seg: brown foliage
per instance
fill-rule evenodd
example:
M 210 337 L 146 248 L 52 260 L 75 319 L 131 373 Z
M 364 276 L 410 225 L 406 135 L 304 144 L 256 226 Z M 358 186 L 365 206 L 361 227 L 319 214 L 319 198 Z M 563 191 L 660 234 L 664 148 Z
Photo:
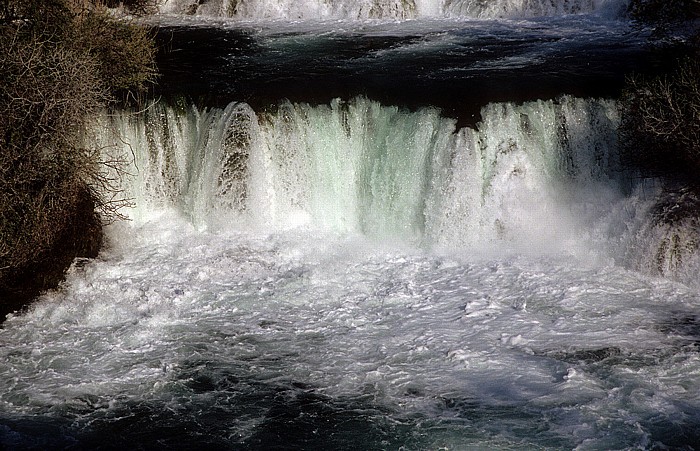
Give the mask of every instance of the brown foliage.
M 60 274 L 76 255 L 95 254 L 95 238 L 101 234 L 96 207 L 108 216 L 115 214 L 115 194 L 110 179 L 105 176 L 109 165 L 118 165 L 119 161 L 105 161 L 103 150 L 87 145 L 86 133 L 92 126 L 91 121 L 121 92 L 142 90 L 154 76 L 153 47 L 147 32 L 111 18 L 102 9 L 87 5 L 81 0 L 0 0 L 0 297 L 19 292 L 16 285 L 24 280 L 33 279 L 37 287 L 47 287 L 42 274 Z
M 93 14 L 83 14 L 76 18 L 75 25 L 72 29 L 70 39 L 74 46 L 93 57 L 98 64 L 98 69 L 101 82 L 108 86 L 113 95 L 120 96 L 127 92 L 135 93 L 144 91 L 154 80 L 156 76 L 156 70 L 154 62 L 156 49 L 149 29 L 132 25 L 127 22 L 116 21 L 106 14 Z

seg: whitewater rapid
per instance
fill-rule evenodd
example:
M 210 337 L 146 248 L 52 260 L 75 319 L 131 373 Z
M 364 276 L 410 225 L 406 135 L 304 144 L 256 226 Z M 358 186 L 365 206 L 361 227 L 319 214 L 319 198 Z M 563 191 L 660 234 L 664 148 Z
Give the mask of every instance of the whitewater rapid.
M 539 448 L 623 449 L 681 445 L 696 441 L 700 363 L 697 357 L 697 291 L 615 266 L 595 265 L 565 256 L 478 257 L 471 253 L 436 254 L 353 235 L 295 229 L 273 233 L 200 231 L 179 214 L 160 213 L 141 223 L 114 225 L 109 231 L 111 244 L 99 259 L 73 268 L 62 291 L 45 295 L 29 312 L 8 318 L 0 334 L 2 383 L 0 440 L 7 447 L 127 446 L 168 447 L 211 446 L 230 449 L 263 449 L 284 443 L 295 449 L 330 447 L 338 449 Z
M 189 0 L 167 0 L 160 7 L 161 12 L 167 14 L 181 14 L 230 17 L 240 19 L 253 19 L 257 20 L 274 19 L 298 20 L 339 19 L 361 20 L 374 19 L 403 20 L 421 18 L 515 18 L 579 14 L 597 14 L 607 17 L 620 17 L 627 7 L 627 0 L 570 0 L 559 2 L 548 0 L 517 0 L 495 1 L 471 0 L 304 0 L 216 0 L 204 2 Z

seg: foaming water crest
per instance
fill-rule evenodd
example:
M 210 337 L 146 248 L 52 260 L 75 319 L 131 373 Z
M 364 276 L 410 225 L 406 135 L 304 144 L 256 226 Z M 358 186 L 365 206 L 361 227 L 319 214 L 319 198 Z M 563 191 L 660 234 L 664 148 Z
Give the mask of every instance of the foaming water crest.
M 627 4 L 626 0 L 501 0 L 494 1 L 474 0 L 307 0 L 300 1 L 288 0 L 217 0 L 205 2 L 196 2 L 192 0 L 168 0 L 161 6 L 161 11 L 165 13 L 206 15 L 258 20 L 265 19 L 345 19 L 349 20 L 378 19 L 400 20 L 422 18 L 520 18 L 574 14 L 599 14 L 606 17 L 617 18 L 621 15 Z

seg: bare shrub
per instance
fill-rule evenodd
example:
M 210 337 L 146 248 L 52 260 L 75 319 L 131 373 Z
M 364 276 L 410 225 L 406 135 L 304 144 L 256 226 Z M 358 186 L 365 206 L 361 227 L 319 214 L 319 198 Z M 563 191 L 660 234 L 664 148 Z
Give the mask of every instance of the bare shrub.
M 630 78 L 622 100 L 622 121 L 620 129 L 623 147 L 623 154 L 628 161 L 636 165 L 649 175 L 671 175 L 685 177 L 689 181 L 697 184 L 697 175 L 700 170 L 700 62 L 695 58 L 688 58 L 682 62 L 676 70 L 669 74 L 649 79 L 638 76 Z
M 5 33 L 0 53 L 3 81 L 0 85 L 0 138 L 0 233 L 2 244 L 0 252 L 0 267 L 16 266 L 23 261 L 33 258 L 53 242 L 67 219 L 66 207 L 71 205 L 82 184 L 91 179 L 96 167 L 82 147 L 81 131 L 90 115 L 94 115 L 106 97 L 93 60 L 68 48 L 60 48 L 37 39 L 21 39 L 17 31 Z
M 106 85 L 114 96 L 122 96 L 128 92 L 134 93 L 144 91 L 155 80 L 157 71 L 154 63 L 156 51 L 152 34 L 148 28 L 136 26 L 124 21 L 116 21 L 104 13 L 83 14 L 76 18 L 75 25 L 71 30 L 70 41 L 77 50 L 87 53 L 95 59 L 98 64 L 101 82 Z
M 101 228 L 97 208 L 106 221 L 118 215 L 118 206 L 124 203 L 108 175 L 121 162 L 108 158 L 105 162 L 103 150 L 88 146 L 85 134 L 98 114 L 120 93 L 143 90 L 154 77 L 154 48 L 147 31 L 111 18 L 104 9 L 80 0 L 0 0 L 0 305 L 10 293 L 14 296 L 21 290 L 18 285 L 31 284 L 42 289 L 54 284 L 76 255 L 94 255 L 100 244 Z

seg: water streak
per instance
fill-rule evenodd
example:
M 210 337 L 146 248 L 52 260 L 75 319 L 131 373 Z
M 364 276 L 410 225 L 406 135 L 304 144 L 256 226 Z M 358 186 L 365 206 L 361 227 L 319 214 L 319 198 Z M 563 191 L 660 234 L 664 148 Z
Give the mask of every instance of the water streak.
M 160 207 L 176 207 L 200 227 L 219 227 L 223 217 L 257 227 L 283 228 L 301 225 L 442 247 L 482 247 L 488 243 L 507 243 L 518 248 L 542 251 L 568 249 L 608 206 L 601 202 L 592 203 L 590 196 L 605 200 L 619 195 L 624 184 L 615 152 L 617 112 L 614 102 L 564 97 L 556 101 L 492 104 L 482 110 L 483 119 L 476 128 L 457 129 L 455 121 L 441 116 L 439 110 L 427 108 L 412 112 L 361 98 L 317 106 L 283 103 L 274 110 L 258 114 L 242 103 L 232 103 L 223 110 L 157 104 L 138 117 L 124 112 L 110 119 L 110 127 L 136 150 L 134 176 L 124 188 L 139 206 L 132 214 L 138 218 Z M 104 142 L 118 144 L 114 136 L 104 136 Z
M 306 20 L 311 19 L 342 19 L 353 20 L 382 19 L 401 20 L 421 18 L 518 18 L 575 14 L 597 14 L 607 17 L 619 17 L 626 7 L 627 0 L 500 0 L 496 1 L 474 0 L 284 0 L 216 0 L 204 2 L 193 0 L 167 0 L 161 8 L 163 13 L 186 14 L 194 14 L 208 16 L 218 16 L 257 20 L 266 19 Z

